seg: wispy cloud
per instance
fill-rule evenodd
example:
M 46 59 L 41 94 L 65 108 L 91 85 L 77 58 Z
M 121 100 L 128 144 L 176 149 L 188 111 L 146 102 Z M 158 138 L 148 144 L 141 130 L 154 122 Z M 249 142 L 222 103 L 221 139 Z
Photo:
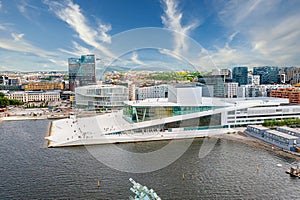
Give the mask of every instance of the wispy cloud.
M 70 0 L 62 1 L 53 1 L 45 0 L 44 3 L 48 5 L 51 11 L 59 18 L 64 21 L 77 33 L 79 38 L 84 42 L 89 45 L 99 50 L 107 56 L 111 57 L 111 58 L 115 57 L 112 52 L 111 52 L 100 43 L 104 42 L 109 43 L 111 42 L 111 37 L 107 32 L 111 30 L 111 26 L 98 22 L 98 29 L 96 30 L 88 25 L 88 21 L 82 12 L 79 5 L 74 3 Z
M 0 1 L 0 11 L 2 8 L 2 1 Z
M 217 46 L 214 50 L 210 52 L 215 62 L 220 64 L 241 63 L 249 66 L 264 65 L 286 65 L 299 65 L 300 43 L 300 21 L 298 20 L 300 16 L 299 11 L 300 1 L 286 1 L 274 0 L 270 1 L 252 0 L 241 3 L 240 1 L 231 0 L 229 1 L 218 1 L 218 3 L 223 4 L 222 8 L 218 14 L 220 20 L 223 26 L 227 28 L 227 30 L 237 30 L 228 38 L 223 47 Z M 242 38 L 242 42 L 233 44 L 232 42 L 237 36 Z
M 131 60 L 135 63 L 139 65 L 146 65 L 146 63 L 142 62 L 144 61 L 139 60 L 138 55 L 136 51 L 133 51 L 131 58 Z
M 36 20 L 41 10 L 41 8 L 29 3 L 28 1 L 24 0 L 20 0 L 19 2 L 18 0 L 17 8 L 22 15 L 28 20 L 30 21 L 38 24 L 39 23 L 38 20 Z
M 24 35 L 23 33 L 19 34 L 13 33 L 10 35 L 13 37 L 14 41 L 17 41 L 15 42 L 22 40 L 22 39 Z
M 189 35 L 190 31 L 194 29 L 199 26 L 199 22 L 195 22 L 189 23 L 185 25 L 182 25 L 182 18 L 183 14 L 182 13 L 178 7 L 178 2 L 175 0 L 163 0 L 162 3 L 163 3 L 164 13 L 161 17 L 163 25 L 167 28 L 168 28 L 180 34 L 175 34 L 174 43 L 174 51 L 176 52 L 185 51 L 189 48 L 188 47 L 185 41 L 187 35 Z
M 259 8 L 259 5 L 264 2 L 260 0 L 251 0 L 242 2 L 240 1 L 229 0 L 228 2 L 227 0 L 222 10 L 218 13 L 221 19 L 226 23 L 237 25 L 238 24 L 244 22 L 244 20 L 250 16 L 254 16 L 262 13 L 258 13 L 258 8 L 260 12 L 267 12 L 270 8 L 271 7 L 267 7 L 261 6 L 261 9 Z M 221 3 L 220 1 L 217 2 Z M 274 0 L 275 3 L 276 0 Z
M 2 25 L 0 25 L 0 30 L 6 30 L 6 27 Z
M 0 38 L 0 48 L 12 51 L 23 53 L 32 54 L 46 59 L 51 62 L 55 63 L 59 63 L 60 62 L 55 59 L 58 55 L 55 52 L 47 51 L 39 48 L 33 45 L 24 39 L 24 35 L 23 33 L 19 34 L 15 33 L 11 33 L 11 38 Z
M 164 54 L 172 57 L 178 60 L 183 61 L 184 59 L 178 54 L 176 54 L 176 52 L 168 50 L 169 49 L 159 49 L 158 51 L 162 54 Z
M 81 55 L 94 53 L 92 52 L 87 48 L 80 45 L 77 42 L 73 41 L 72 40 L 73 48 L 72 50 L 68 50 L 60 48 L 57 49 L 60 51 L 74 56 L 79 57 Z
M 26 9 L 24 4 L 21 4 L 17 5 L 17 7 L 19 11 L 20 12 L 24 14 L 25 12 L 26 14 Z

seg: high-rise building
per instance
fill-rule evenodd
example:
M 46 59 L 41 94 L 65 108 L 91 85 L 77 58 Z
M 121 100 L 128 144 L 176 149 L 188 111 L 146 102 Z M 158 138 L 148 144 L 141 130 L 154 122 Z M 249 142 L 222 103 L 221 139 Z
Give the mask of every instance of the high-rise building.
M 300 82 L 300 68 L 298 67 L 287 67 L 285 68 L 284 69 L 284 74 L 286 75 L 285 78 L 285 82 L 290 84 L 294 85 Z
M 203 76 L 199 75 L 201 76 L 198 76 L 198 82 L 199 82 L 211 88 L 211 86 L 213 87 L 213 91 L 210 95 L 214 97 L 224 97 L 224 77 L 221 75 Z
M 278 75 L 279 71 L 278 67 L 270 66 L 265 66 L 261 67 L 254 67 L 253 70 L 253 75 L 260 75 L 260 84 L 276 84 L 278 81 Z
M 96 74 L 95 55 L 83 55 L 79 58 L 70 58 L 68 59 L 69 71 L 69 82 L 70 90 L 75 92 L 75 88 L 81 86 L 93 85 L 96 84 Z
M 223 77 L 224 82 L 231 82 L 232 80 L 232 71 L 231 69 L 223 68 L 221 69 L 216 69 L 212 70 L 212 75 L 216 75 L 219 76 L 219 75 Z
M 234 67 L 232 71 L 232 82 L 236 82 L 240 85 L 239 86 L 243 85 L 247 85 L 248 83 L 248 67 L 244 66 L 240 66 L 242 67 Z

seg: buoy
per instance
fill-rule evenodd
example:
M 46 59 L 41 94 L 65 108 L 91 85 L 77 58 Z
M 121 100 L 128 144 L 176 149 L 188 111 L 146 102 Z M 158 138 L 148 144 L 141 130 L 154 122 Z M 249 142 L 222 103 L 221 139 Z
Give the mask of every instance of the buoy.
M 256 164 L 256 169 L 257 173 L 259 169 L 259 165 L 257 164 Z
M 282 167 L 282 164 L 277 164 L 277 167 Z
M 186 179 L 185 178 L 185 176 L 183 172 L 182 174 L 182 180 Z
M 99 180 L 98 180 L 98 187 L 99 189 L 101 185 L 101 181 Z

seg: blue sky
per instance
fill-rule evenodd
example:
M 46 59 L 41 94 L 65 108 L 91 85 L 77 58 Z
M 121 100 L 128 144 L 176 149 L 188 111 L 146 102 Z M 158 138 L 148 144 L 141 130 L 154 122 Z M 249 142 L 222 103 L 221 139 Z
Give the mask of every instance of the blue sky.
M 18 70 L 22 71 L 41 70 L 67 70 L 67 59 L 89 53 L 95 53 L 101 60 L 102 65 L 112 64 L 129 66 L 133 69 L 142 66 L 146 68 L 161 67 L 173 68 L 185 70 L 185 66 L 189 65 L 200 66 L 207 69 L 213 67 L 230 67 L 240 65 L 245 65 L 250 67 L 264 65 L 287 66 L 299 66 L 300 44 L 300 1 L 296 0 L 202 0 L 97 0 L 40 0 L 0 0 L 0 53 L 1 57 L 0 70 Z M 144 41 L 156 43 L 152 40 L 160 40 L 159 43 L 169 42 L 168 45 L 154 46 L 149 51 L 149 44 L 143 48 Z M 161 28 L 162 32 L 158 29 L 146 31 L 129 31 L 147 27 Z M 122 49 L 122 56 L 118 50 L 121 45 L 126 45 L 126 52 Z M 163 33 L 166 29 L 171 30 L 168 36 Z M 138 36 L 132 38 L 132 34 Z M 158 35 L 163 37 L 154 37 Z

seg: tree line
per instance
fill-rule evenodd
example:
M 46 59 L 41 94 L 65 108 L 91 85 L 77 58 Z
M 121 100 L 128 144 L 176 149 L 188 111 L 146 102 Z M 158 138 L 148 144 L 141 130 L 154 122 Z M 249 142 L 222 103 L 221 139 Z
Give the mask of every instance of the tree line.
M 3 108 L 10 105 L 23 105 L 23 102 L 15 99 L 10 99 L 6 97 L 5 98 L 5 94 L 1 92 L 0 93 L 0 107 Z
M 272 127 L 275 126 L 284 126 L 299 125 L 300 123 L 300 119 L 298 118 L 294 118 L 292 119 L 288 119 L 272 120 L 264 120 L 263 125 L 264 126 Z

